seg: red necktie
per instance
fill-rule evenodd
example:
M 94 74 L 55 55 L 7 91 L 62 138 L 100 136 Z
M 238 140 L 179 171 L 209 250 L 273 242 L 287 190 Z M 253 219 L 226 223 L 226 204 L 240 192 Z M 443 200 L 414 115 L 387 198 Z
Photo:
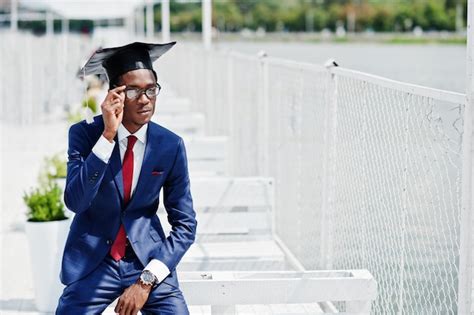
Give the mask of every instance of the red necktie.
M 130 198 L 133 177 L 134 157 L 133 151 L 133 147 L 137 139 L 135 136 L 131 135 L 128 138 L 128 142 L 122 165 L 123 184 L 124 194 L 124 207 L 126 206 Z M 123 224 L 121 224 L 119 231 L 113 244 L 110 251 L 110 255 L 118 262 L 125 254 L 126 240 L 126 233 Z

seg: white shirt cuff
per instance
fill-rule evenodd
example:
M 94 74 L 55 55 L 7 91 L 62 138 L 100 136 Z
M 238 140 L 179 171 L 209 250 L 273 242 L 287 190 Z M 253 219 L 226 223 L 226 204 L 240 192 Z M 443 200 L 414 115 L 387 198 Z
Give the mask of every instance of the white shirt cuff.
M 159 260 L 155 259 L 152 259 L 147 265 L 144 269 L 144 270 L 148 270 L 150 271 L 157 277 L 158 281 L 157 283 L 159 283 L 170 274 L 170 272 L 168 268 L 164 263 Z
M 98 157 L 105 163 L 109 163 L 108 162 L 111 156 L 115 145 L 115 141 L 111 142 L 104 137 L 104 135 L 101 135 L 97 142 L 92 149 L 92 152 Z

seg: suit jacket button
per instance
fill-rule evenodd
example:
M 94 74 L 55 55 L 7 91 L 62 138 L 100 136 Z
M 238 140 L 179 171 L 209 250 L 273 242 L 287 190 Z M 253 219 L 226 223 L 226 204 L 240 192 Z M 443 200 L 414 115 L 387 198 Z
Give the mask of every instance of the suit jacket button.
M 112 242 L 109 238 L 106 242 L 109 246 Z

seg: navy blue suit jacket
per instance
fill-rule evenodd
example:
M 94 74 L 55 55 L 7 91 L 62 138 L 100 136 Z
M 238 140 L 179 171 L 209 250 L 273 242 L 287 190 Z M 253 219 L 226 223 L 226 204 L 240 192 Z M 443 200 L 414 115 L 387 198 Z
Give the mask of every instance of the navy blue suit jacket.
M 142 264 L 146 266 L 151 259 L 158 259 L 168 267 L 170 275 L 162 281 L 178 287 L 175 267 L 195 239 L 197 223 L 191 195 L 186 153 L 183 141 L 180 137 L 162 126 L 150 121 L 147 130 L 147 141 L 141 170 L 135 190 L 128 203 L 124 208 L 122 169 L 117 135 L 115 139 L 115 146 L 109 162 L 105 163 L 91 151 L 104 129 L 103 116 L 95 116 L 92 124 L 82 121 L 71 126 L 69 130 L 67 177 L 64 196 L 66 207 L 76 213 L 72 222 L 64 251 L 60 277 L 63 284 L 67 285 L 84 277 L 98 266 L 108 253 L 122 222 L 132 246 Z M 159 194 L 162 187 L 164 204 L 172 230 L 167 238 L 156 213 L 159 203 Z

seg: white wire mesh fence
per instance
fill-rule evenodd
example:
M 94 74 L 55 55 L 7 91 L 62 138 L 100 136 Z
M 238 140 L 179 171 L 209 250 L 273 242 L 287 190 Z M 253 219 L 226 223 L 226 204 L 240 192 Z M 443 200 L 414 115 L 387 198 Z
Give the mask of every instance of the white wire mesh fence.
M 460 242 L 462 142 L 464 95 L 410 85 L 339 68 L 327 68 L 275 59 L 241 55 L 233 52 L 204 51 L 192 46 L 179 47 L 159 64 L 167 82 L 179 89 L 180 94 L 191 97 L 196 110 L 206 113 L 208 134 L 230 135 L 233 161 L 230 174 L 238 176 L 259 175 L 275 177 L 276 188 L 275 231 L 306 269 L 368 269 L 378 281 L 379 295 L 373 309 L 374 313 L 453 314 L 457 312 Z
M 364 80 L 361 76 L 355 77 L 343 71 L 337 71 L 338 76 L 337 110 L 338 116 L 335 151 L 334 203 L 331 207 L 333 224 L 331 256 L 333 268 L 364 265 L 374 274 L 380 285 L 378 311 L 389 310 L 393 312 L 435 314 L 455 313 L 457 300 L 461 197 L 461 146 L 463 107 L 463 97 L 453 97 L 451 102 L 409 93 Z

